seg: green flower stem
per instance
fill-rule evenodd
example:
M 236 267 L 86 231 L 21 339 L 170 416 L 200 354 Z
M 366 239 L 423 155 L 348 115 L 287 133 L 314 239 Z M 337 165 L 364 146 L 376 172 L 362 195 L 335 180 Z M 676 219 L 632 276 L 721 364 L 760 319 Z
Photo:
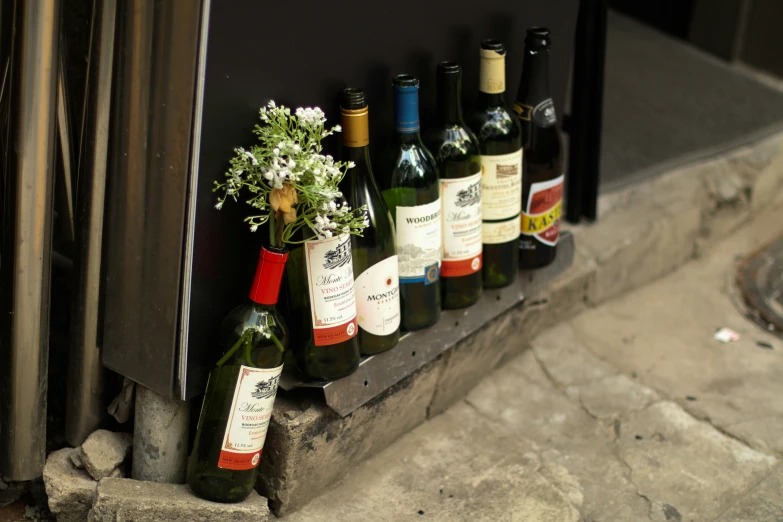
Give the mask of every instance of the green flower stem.
M 229 359 L 250 336 L 252 336 L 252 330 L 248 329 L 242 335 L 237 342 L 233 345 L 231 349 L 225 353 L 223 357 L 217 362 L 216 366 L 220 367 L 228 361 Z

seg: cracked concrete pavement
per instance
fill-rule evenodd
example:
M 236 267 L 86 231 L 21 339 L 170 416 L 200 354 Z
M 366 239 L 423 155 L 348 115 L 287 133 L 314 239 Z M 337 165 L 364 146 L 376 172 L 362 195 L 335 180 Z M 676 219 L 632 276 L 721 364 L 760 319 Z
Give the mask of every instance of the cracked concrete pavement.
M 588 521 L 742 521 L 767 522 L 783 520 L 783 351 L 783 340 L 744 319 L 733 302 L 732 275 L 738 258 L 780 235 L 783 210 L 760 216 L 667 277 L 594 308 L 539 335 L 526 352 L 486 377 L 462 402 L 414 430 L 365 463 L 313 502 L 286 518 L 293 521 L 397 520 Z M 712 338 L 716 328 L 730 326 L 742 336 L 738 342 L 723 345 Z

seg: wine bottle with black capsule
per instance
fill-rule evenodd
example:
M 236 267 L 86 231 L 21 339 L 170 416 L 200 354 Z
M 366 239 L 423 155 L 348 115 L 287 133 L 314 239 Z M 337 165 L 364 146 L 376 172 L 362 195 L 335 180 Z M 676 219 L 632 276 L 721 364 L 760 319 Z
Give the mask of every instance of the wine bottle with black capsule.
M 521 208 L 522 167 L 522 131 L 518 119 L 510 113 L 506 106 L 505 64 L 506 52 L 504 45 L 497 40 L 490 39 L 482 42 L 480 50 L 480 79 L 478 109 L 471 114 L 469 125 L 478 137 L 482 161 L 483 277 L 484 288 L 497 288 L 507 286 L 516 280 L 518 269 L 519 223 Z
M 219 502 L 239 502 L 246 498 L 254 487 L 257 467 L 260 459 L 271 415 L 288 340 L 286 325 L 275 307 L 288 254 L 283 250 L 263 247 L 248 302 L 230 312 L 221 325 L 221 351 L 214 367 L 210 373 L 187 471 L 187 482 L 195 494 L 208 500 Z
M 420 134 L 418 97 L 419 81 L 411 75 L 402 74 L 395 77 L 393 81 L 395 125 L 396 132 L 393 144 L 380 166 L 391 187 L 382 193 L 395 222 L 401 299 L 402 326 L 405 330 L 412 331 L 436 324 L 441 312 L 440 269 L 442 248 L 440 185 L 435 160 L 422 142 Z
M 564 177 L 561 161 L 561 145 L 555 108 L 550 95 L 549 82 L 549 51 L 550 43 L 549 30 L 542 27 L 534 27 L 527 30 L 522 76 L 514 108 L 522 125 L 524 148 L 522 200 L 522 212 L 520 222 L 520 269 L 534 269 L 549 265 L 555 258 L 561 220 Z
M 424 139 L 425 145 L 434 155 L 438 168 L 441 189 L 443 240 L 443 255 L 441 272 L 442 302 L 444 309 L 462 308 L 474 304 L 482 294 L 482 221 L 481 158 L 477 138 L 464 122 L 462 113 L 461 92 L 462 73 L 459 64 L 452 62 L 442 62 L 436 67 L 437 85 L 437 101 L 436 126 L 425 132 Z
M 341 191 L 353 208 L 367 207 L 365 215 L 369 225 L 362 232 L 362 236 L 355 235 L 351 238 L 357 314 L 359 348 L 362 355 L 372 355 L 383 352 L 395 346 L 399 341 L 401 316 L 400 305 L 398 263 L 396 252 L 394 224 L 391 215 L 374 179 L 369 154 L 369 111 L 364 92 L 360 89 L 348 88 L 343 90 L 341 100 L 342 151 L 343 161 L 355 163 L 341 183 Z

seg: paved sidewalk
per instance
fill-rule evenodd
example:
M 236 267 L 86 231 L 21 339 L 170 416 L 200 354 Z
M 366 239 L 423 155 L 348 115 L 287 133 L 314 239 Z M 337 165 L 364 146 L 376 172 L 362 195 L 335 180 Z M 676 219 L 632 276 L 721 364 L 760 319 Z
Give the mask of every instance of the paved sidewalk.
M 783 520 L 783 403 L 783 341 L 743 318 L 732 303 L 731 277 L 737 259 L 783 233 L 783 210 L 759 217 L 668 277 L 593 309 L 538 336 L 530 350 L 487 377 L 465 400 L 426 423 L 359 467 L 329 491 L 286 519 L 292 521 L 335 521 L 468 520 L 544 522 L 727 521 L 773 522 Z M 742 335 L 740 341 L 724 345 L 712 339 L 717 327 L 731 327 Z

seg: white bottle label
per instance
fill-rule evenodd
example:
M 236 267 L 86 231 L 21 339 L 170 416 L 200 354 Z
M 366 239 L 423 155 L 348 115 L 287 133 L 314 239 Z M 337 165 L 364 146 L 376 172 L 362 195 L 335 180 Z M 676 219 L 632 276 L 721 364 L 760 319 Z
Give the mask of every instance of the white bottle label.
M 357 334 L 356 317 L 356 308 L 350 238 L 347 233 L 336 237 L 322 240 L 305 241 L 305 251 L 314 338 L 314 344 L 320 346 L 336 344 L 348 340 Z
M 441 200 L 443 204 L 443 261 L 441 275 L 445 277 L 458 277 L 475 273 L 481 269 L 482 257 L 482 192 L 481 187 L 482 175 L 480 171 L 469 177 L 454 179 L 441 179 Z
M 521 211 L 522 165 L 522 149 L 513 153 L 494 156 L 482 155 L 482 186 L 483 244 L 495 244 L 508 242 L 518 238 L 519 232 L 518 219 Z
M 236 470 L 248 470 L 256 467 L 259 463 L 269 424 L 271 417 L 279 379 L 284 365 L 271 369 L 263 369 L 240 366 L 231 408 L 218 461 L 218 468 Z
M 438 280 L 442 255 L 441 214 L 441 201 L 439 199 L 430 203 L 413 207 L 401 206 L 396 207 L 397 252 L 399 260 L 399 273 L 400 283 L 419 283 L 432 284 Z
M 380 336 L 388 335 L 394 332 L 399 328 L 401 316 L 400 311 L 399 281 L 398 270 L 398 259 L 396 255 L 387 258 L 368 268 L 357 277 L 355 285 L 359 327 L 372 334 Z

